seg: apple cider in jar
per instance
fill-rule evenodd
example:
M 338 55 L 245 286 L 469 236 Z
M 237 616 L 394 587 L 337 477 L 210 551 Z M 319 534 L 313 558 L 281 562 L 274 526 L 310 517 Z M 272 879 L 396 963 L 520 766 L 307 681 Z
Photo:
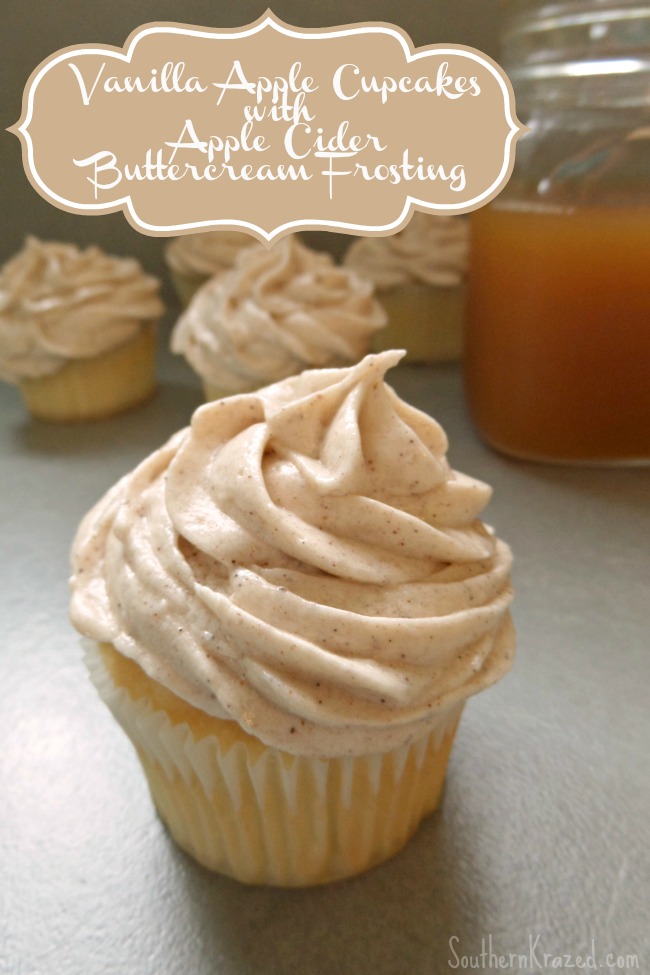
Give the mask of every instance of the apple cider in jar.
M 514 69 L 506 65 L 516 90 L 518 111 L 530 129 L 518 143 L 516 165 L 510 181 L 496 201 L 472 214 L 465 387 L 472 416 L 483 437 L 495 448 L 517 457 L 555 462 L 650 463 L 650 8 L 633 3 L 556 3 L 552 17 L 544 4 L 519 4 L 508 44 Z
M 565 212 L 508 209 L 497 205 L 477 211 L 472 218 L 472 270 L 469 296 L 466 377 L 470 408 L 477 425 L 492 445 L 513 455 L 534 459 L 619 462 L 650 459 L 650 206 L 584 207 Z

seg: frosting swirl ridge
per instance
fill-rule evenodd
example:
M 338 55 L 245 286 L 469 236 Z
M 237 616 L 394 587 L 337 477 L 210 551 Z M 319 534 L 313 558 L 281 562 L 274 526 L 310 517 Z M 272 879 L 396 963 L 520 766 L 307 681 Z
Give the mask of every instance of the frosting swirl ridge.
M 174 239 L 167 247 L 165 253 L 166 262 L 171 269 L 179 273 L 199 277 L 209 277 L 232 268 L 241 250 L 254 245 L 255 239 L 245 232 L 224 230 L 188 234 Z
M 24 249 L 5 265 L 0 273 L 0 378 L 16 383 L 25 378 L 36 378 L 54 373 L 69 360 L 96 356 L 132 338 L 144 323 L 157 319 L 165 309 L 158 295 L 159 281 L 145 273 L 136 259 L 108 256 L 95 246 L 81 250 L 74 245 L 54 242 L 43 242 L 28 236 Z
M 317 755 L 360 754 L 395 748 L 426 733 L 447 708 L 500 678 L 512 659 L 510 551 L 477 517 L 491 496 L 488 486 L 449 469 L 444 432 L 433 419 L 404 403 L 382 379 L 401 354 L 392 352 L 368 357 L 353 368 L 307 372 L 257 392 L 211 403 L 197 410 L 190 425 L 115 486 L 82 522 L 73 550 L 73 622 L 87 637 L 112 643 L 159 682 L 206 712 L 233 719 L 263 741 L 292 752 Z
M 234 393 L 279 380 L 310 367 L 347 365 L 365 354 L 371 336 L 386 323 L 386 315 L 374 298 L 372 284 L 359 279 L 352 272 L 336 266 L 330 255 L 312 251 L 293 237 L 281 241 L 270 250 L 258 244 L 241 252 L 232 271 L 207 283 L 198 291 L 189 307 L 179 320 L 172 335 L 172 351 L 183 354 L 203 379 L 215 386 Z
M 413 282 L 422 282 L 432 286 L 451 287 L 459 285 L 465 277 L 469 250 L 469 226 L 467 220 L 456 216 L 428 214 L 415 210 L 409 222 L 402 230 L 391 236 L 361 238 L 353 242 L 344 257 L 344 264 L 363 277 L 374 282 L 377 289 L 385 289 Z

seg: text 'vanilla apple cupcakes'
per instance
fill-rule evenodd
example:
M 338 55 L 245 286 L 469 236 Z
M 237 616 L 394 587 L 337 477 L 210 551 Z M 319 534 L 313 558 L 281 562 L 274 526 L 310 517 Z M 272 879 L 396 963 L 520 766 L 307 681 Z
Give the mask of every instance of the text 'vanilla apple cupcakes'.
M 492 493 L 487 485 L 449 469 L 444 432 L 434 420 L 403 402 L 383 379 L 403 353 L 385 352 L 345 369 L 309 371 L 254 393 L 216 401 L 197 409 L 190 424 L 117 484 L 82 521 L 73 549 L 72 621 L 87 639 L 87 658 L 96 686 L 137 749 L 157 808 L 178 843 L 202 864 L 246 882 L 297 886 L 332 881 L 363 871 L 396 853 L 439 802 L 452 741 L 465 699 L 499 679 L 511 665 L 515 645 L 511 620 L 510 551 L 478 518 Z
M 242 252 L 229 273 L 207 283 L 197 292 L 188 308 L 176 324 L 171 341 L 172 351 L 183 354 L 201 378 L 207 399 L 249 391 L 299 373 L 307 368 L 349 365 L 357 361 L 367 353 L 371 339 L 386 323 L 385 313 L 374 297 L 373 285 L 336 264 L 330 255 L 310 250 L 293 235 L 268 248 L 257 244 Z
M 23 250 L 0 269 L 0 378 L 18 385 L 30 413 L 37 418 L 57 422 L 97 419 L 131 408 L 148 399 L 155 389 L 155 344 L 157 323 L 164 309 L 158 293 L 159 281 L 145 273 L 136 259 L 108 256 L 94 246 L 81 250 L 72 244 L 43 242 L 29 236 Z

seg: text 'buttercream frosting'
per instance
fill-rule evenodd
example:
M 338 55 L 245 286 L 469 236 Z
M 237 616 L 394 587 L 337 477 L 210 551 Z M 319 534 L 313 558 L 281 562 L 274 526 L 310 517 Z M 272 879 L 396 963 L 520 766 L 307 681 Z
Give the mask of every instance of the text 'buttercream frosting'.
M 82 522 L 73 548 L 72 621 L 85 636 L 111 643 L 174 693 L 210 714 L 233 719 L 264 742 L 292 752 L 316 755 L 364 754 L 396 748 L 425 734 L 445 710 L 498 679 L 509 668 L 513 653 L 509 548 L 477 519 L 492 493 L 487 485 L 449 469 L 444 432 L 433 419 L 402 401 L 383 378 L 403 353 L 389 352 L 369 357 L 349 369 L 310 371 L 254 393 L 209 403 L 195 412 L 192 423 L 110 490 Z

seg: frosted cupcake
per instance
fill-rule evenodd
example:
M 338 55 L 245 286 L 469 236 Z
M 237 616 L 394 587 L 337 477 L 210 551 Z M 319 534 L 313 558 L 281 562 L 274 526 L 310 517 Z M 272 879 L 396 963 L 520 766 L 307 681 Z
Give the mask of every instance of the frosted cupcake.
M 377 335 L 373 346 L 374 350 L 405 346 L 410 362 L 437 362 L 457 359 L 462 354 L 465 298 L 465 280 L 468 257 L 469 239 L 468 222 L 463 218 L 414 212 L 409 224 L 401 231 L 389 237 L 362 238 L 355 241 L 345 255 L 343 264 L 375 284 L 378 297 L 387 312 L 389 321 L 387 328 Z
M 87 640 L 89 666 L 98 689 L 137 748 L 157 808 L 178 844 L 204 865 L 246 882 L 297 886 L 327 882 L 360 872 L 396 853 L 438 803 L 454 733 L 465 699 L 499 679 L 509 669 L 513 655 L 509 550 L 477 517 L 491 496 L 488 486 L 449 469 L 445 435 L 435 420 L 405 404 L 382 379 L 402 354 L 392 352 L 369 357 L 349 369 L 310 371 L 254 393 L 210 403 L 197 410 L 190 425 L 118 483 L 82 521 L 73 549 L 72 621 Z
M 164 308 L 158 294 L 158 280 L 145 274 L 136 260 L 108 256 L 94 246 L 82 250 L 71 244 L 43 242 L 29 236 L 23 250 L 0 270 L 0 378 L 18 385 L 31 415 L 45 420 L 61 422 L 101 418 L 128 409 L 148 399 L 155 387 L 154 359 L 156 326 Z
M 186 307 L 198 289 L 212 277 L 218 277 L 232 268 L 240 252 L 256 243 L 255 238 L 244 232 L 232 231 L 210 231 L 182 236 L 171 240 L 165 251 L 165 259 L 170 271 L 171 279 L 182 306 Z
M 374 286 L 335 264 L 331 256 L 308 249 L 293 236 L 281 241 L 270 250 L 259 244 L 240 253 L 232 271 L 218 279 L 213 279 L 201 288 L 173 331 L 171 345 L 174 352 L 183 354 L 201 378 L 207 399 L 250 391 L 310 368 L 346 365 L 357 361 L 367 353 L 371 338 L 386 322 L 385 313 L 373 296 Z

